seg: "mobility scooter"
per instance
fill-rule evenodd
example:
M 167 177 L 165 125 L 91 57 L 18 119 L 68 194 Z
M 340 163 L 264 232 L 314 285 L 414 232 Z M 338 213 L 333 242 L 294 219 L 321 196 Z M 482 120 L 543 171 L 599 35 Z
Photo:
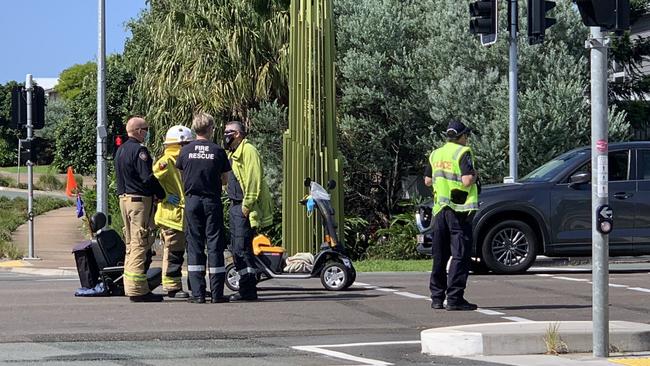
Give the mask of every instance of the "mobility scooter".
M 352 285 L 356 278 L 356 272 L 351 261 L 347 256 L 344 243 L 338 238 L 336 222 L 328 191 L 319 184 L 307 178 L 304 185 L 309 188 L 309 195 L 298 203 L 309 208 L 315 207 L 321 218 L 324 231 L 324 241 L 320 247 L 320 251 L 316 254 L 310 271 L 301 273 L 289 272 L 284 272 L 287 259 L 287 254 L 284 248 L 272 245 L 268 237 L 258 234 L 253 241 L 253 252 L 255 260 L 258 282 L 270 279 L 306 279 L 320 277 L 321 282 L 325 289 L 332 291 L 344 290 Z M 226 268 L 227 277 L 226 286 L 233 291 L 239 291 L 239 275 L 235 268 L 234 263 L 229 263 Z M 327 189 L 332 190 L 336 185 L 336 181 L 330 180 Z

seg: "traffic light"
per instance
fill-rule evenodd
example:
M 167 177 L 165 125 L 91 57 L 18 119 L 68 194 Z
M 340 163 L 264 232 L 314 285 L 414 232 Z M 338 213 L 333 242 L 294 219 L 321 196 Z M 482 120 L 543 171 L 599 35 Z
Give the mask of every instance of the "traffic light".
M 106 159 L 113 159 L 117 150 L 122 144 L 128 140 L 128 136 L 120 134 L 109 134 L 106 139 Z
M 17 85 L 12 88 L 11 119 L 9 127 L 15 129 L 20 129 L 27 125 L 27 94 L 22 86 Z M 45 96 L 44 89 L 38 86 L 34 86 L 32 94 L 32 121 L 33 129 L 41 129 L 44 127 L 45 117 Z
M 630 0 L 575 0 L 576 4 L 581 15 L 583 22 L 586 26 L 599 26 L 608 31 L 622 31 L 630 29 Z
M 530 45 L 538 44 L 543 42 L 545 35 L 545 31 L 550 27 L 556 23 L 556 19 L 551 17 L 547 17 L 547 13 L 553 9 L 556 5 L 556 3 L 552 1 L 540 0 L 528 0 L 527 16 L 528 26 L 528 37 Z
M 481 38 L 481 44 L 485 46 L 495 43 L 497 38 L 498 14 L 498 5 L 497 0 L 480 0 L 470 3 L 469 7 L 471 19 L 470 22 L 470 32 L 474 34 L 479 34 Z

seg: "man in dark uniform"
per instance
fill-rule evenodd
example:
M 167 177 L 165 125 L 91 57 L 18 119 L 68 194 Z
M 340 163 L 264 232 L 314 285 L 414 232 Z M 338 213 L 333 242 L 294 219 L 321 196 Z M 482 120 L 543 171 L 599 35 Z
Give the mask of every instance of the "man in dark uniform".
M 231 162 L 232 171 L 229 173 L 227 190 L 231 205 L 229 212 L 231 240 L 231 246 L 235 267 L 239 274 L 239 292 L 231 296 L 230 301 L 253 301 L 258 299 L 256 285 L 257 281 L 256 268 L 252 242 L 258 230 L 273 224 L 273 205 L 269 188 L 264 178 L 264 171 L 262 162 L 259 152 L 246 138 L 246 131 L 242 123 L 235 120 L 227 123 L 224 133 L 224 145 L 229 151 L 228 156 Z
M 224 149 L 212 142 L 214 131 L 214 118 L 207 113 L 201 113 L 194 116 L 192 127 L 197 136 L 196 140 L 183 147 L 177 160 L 176 167 L 181 170 L 185 197 L 185 209 L 186 233 L 188 256 L 188 274 L 192 296 L 189 301 L 195 303 L 205 303 L 206 291 L 205 273 L 206 269 L 206 257 L 205 253 L 206 241 L 208 253 L 207 257 L 212 303 L 219 303 L 228 302 L 229 298 L 224 296 L 225 272 L 224 252 L 225 246 L 223 219 L 223 212 L 221 200 L 222 185 L 227 180 L 227 174 L 231 169 Z
M 148 123 L 142 117 L 133 117 L 128 120 L 126 128 L 129 139 L 120 146 L 116 153 L 114 161 L 117 181 L 117 193 L 120 198 L 119 202 L 121 214 L 124 224 L 124 235 L 126 246 L 126 252 L 124 270 L 124 282 L 125 294 L 134 302 L 155 302 L 162 301 L 162 296 L 155 295 L 150 291 L 147 280 L 146 273 L 151 262 L 151 247 L 154 241 L 153 231 L 154 227 L 154 200 L 161 200 L 165 198 L 165 192 L 153 174 L 152 167 L 152 159 L 146 147 L 141 144 L 149 138 Z
M 478 208 L 478 174 L 473 165 L 471 149 L 467 145 L 468 135 L 472 130 L 459 121 L 453 119 L 449 124 L 446 134 L 448 141 L 444 146 L 434 151 L 430 157 L 431 171 L 425 171 L 425 185 L 434 186 L 434 200 L 435 228 L 432 246 L 433 266 L 430 282 L 432 309 L 443 309 L 443 301 L 447 298 L 446 310 L 476 310 L 477 306 L 468 302 L 464 297 L 464 293 L 470 268 L 472 243 L 472 224 L 473 214 Z M 449 274 L 447 274 L 446 267 L 450 257 Z

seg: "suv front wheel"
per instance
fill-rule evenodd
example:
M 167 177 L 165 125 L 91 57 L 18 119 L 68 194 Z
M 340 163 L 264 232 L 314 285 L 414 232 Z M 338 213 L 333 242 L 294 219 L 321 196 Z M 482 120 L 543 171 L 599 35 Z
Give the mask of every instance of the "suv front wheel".
M 482 243 L 482 257 L 489 269 L 496 273 L 507 274 L 511 274 L 524 272 L 534 263 L 537 253 L 538 240 L 532 228 L 524 222 L 516 220 L 508 220 L 498 223 L 489 230 Z

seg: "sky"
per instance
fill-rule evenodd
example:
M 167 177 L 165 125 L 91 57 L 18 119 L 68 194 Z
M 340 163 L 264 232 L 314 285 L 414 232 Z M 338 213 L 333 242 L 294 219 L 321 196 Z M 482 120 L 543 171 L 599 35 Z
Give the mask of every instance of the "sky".
M 31 73 L 34 78 L 58 77 L 61 71 L 73 65 L 96 60 L 98 45 L 98 0 L 0 0 L 0 85 L 12 80 L 24 81 L 26 74 Z M 131 36 L 125 25 L 130 18 L 136 18 L 141 11 L 146 8 L 145 0 L 105 0 L 106 34 L 106 55 L 123 52 L 125 40 Z M 24 26 L 25 19 L 29 19 L 29 26 Z

